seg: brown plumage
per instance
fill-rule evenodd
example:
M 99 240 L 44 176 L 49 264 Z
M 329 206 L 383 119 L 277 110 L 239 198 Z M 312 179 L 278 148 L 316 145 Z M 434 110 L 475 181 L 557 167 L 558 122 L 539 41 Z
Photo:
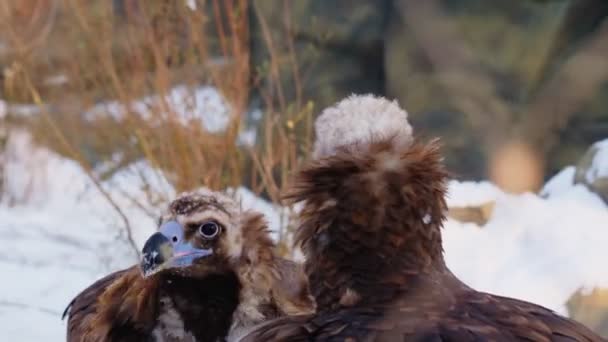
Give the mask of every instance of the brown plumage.
M 445 196 L 447 175 L 442 162 L 438 141 L 423 143 L 395 137 L 397 131 L 384 135 L 369 131 L 369 138 L 339 146 L 323 147 L 317 151 L 325 151 L 297 174 L 295 185 L 287 197 L 292 201 L 304 203 L 297 232 L 297 241 L 306 256 L 305 269 L 317 307 L 317 314 L 280 318 L 260 325 L 243 341 L 511 341 L 516 340 L 539 341 L 599 341 L 603 340 L 581 324 L 534 304 L 475 291 L 459 280 L 446 266 L 443 256 L 441 230 L 446 210 Z
M 161 233 L 168 222 L 177 223 L 174 227 L 182 228 L 180 239 L 198 251 L 211 251 L 208 255 L 192 259 L 179 259 L 180 263 L 167 263 L 168 259 L 153 265 L 146 263 L 116 272 L 99 280 L 79 294 L 65 311 L 69 315 L 67 341 L 217 341 L 237 338 L 251 325 L 287 314 L 311 312 L 312 306 L 305 277 L 299 265 L 275 255 L 275 247 L 269 236 L 265 220 L 261 214 L 242 210 L 232 199 L 219 193 L 202 190 L 196 193 L 184 194 L 170 204 L 168 212 L 161 220 Z M 168 239 L 160 244 L 152 244 L 155 256 L 170 244 Z M 201 226 L 212 221 L 216 226 L 207 226 L 203 232 Z M 143 276 L 142 272 L 153 266 L 154 270 Z M 160 237 L 157 232 L 148 242 Z M 176 253 L 172 262 L 183 256 Z M 217 231 L 210 232 L 209 228 L 218 227 Z

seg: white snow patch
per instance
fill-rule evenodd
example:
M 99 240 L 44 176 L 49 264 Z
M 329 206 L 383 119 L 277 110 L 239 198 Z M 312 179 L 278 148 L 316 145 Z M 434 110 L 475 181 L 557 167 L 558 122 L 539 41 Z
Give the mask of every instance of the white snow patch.
M 14 116 L 26 117 L 38 114 L 40 111 L 40 107 L 35 105 L 25 104 L 16 104 L 8 103 L 5 101 L 0 99 L 0 119 L 6 117 L 9 113 Z
M 8 180 L 3 198 L 4 202 L 8 201 L 13 204 L 27 203 L 32 206 L 51 205 L 59 204 L 64 207 L 67 201 L 71 204 L 78 200 L 79 194 L 87 188 L 87 182 L 81 169 L 76 162 L 59 157 L 45 149 L 40 149 L 36 147 L 30 134 L 24 131 L 11 130 L 5 152 L 6 163 L 5 168 L 5 176 Z
M 7 106 L 5 101 L 1 100 L 0 101 L 0 119 L 4 118 L 7 114 Z
M 579 203 L 579 205 L 585 205 L 596 208 L 599 210 L 605 209 L 605 205 L 602 199 L 595 193 L 591 191 L 583 184 L 574 184 L 574 177 L 577 169 L 573 166 L 568 166 L 553 177 L 546 183 L 540 193 L 541 197 L 549 198 L 556 201 L 570 201 Z
M 185 0 L 185 3 L 188 8 L 194 11 L 195 10 L 197 9 L 197 5 L 196 0 Z
M 606 139 L 595 143 L 592 148 L 596 150 L 592 164 L 585 176 L 588 183 L 593 183 L 595 179 L 606 177 L 608 177 L 608 139 Z
M 58 75 L 54 75 L 47 77 L 44 81 L 44 83 L 48 85 L 55 86 L 63 85 L 68 83 L 69 79 L 65 74 L 56 74 Z
M 605 262 L 608 258 L 608 251 L 605 247 L 608 242 L 608 231 L 605 224 L 608 220 L 608 210 L 601 200 L 581 186 L 563 189 L 560 195 L 544 199 L 534 194 L 514 195 L 499 193 L 492 187 L 477 183 L 461 184 L 452 181 L 449 193 L 461 195 L 459 203 L 475 202 L 481 199 L 495 199 L 496 203 L 492 217 L 483 228 L 470 224 L 463 224 L 450 219 L 446 224 L 443 235 L 446 258 L 449 267 L 466 283 L 479 290 L 531 301 L 547 307 L 563 314 L 567 313 L 564 305 L 569 296 L 580 287 L 608 286 L 608 274 L 605 270 Z M 459 191 L 467 187 L 471 192 Z M 467 198 L 467 194 L 471 194 L 473 198 Z M 477 184 L 479 188 L 474 191 Z
M 37 115 L 41 112 L 41 107 L 37 105 L 25 104 L 6 104 L 6 113 L 9 113 L 14 116 L 21 117 L 29 117 Z
M 238 144 L 245 146 L 252 147 L 255 145 L 256 140 L 257 136 L 257 132 L 255 128 L 249 128 L 241 131 L 238 136 Z
M 576 171 L 576 167 L 572 166 L 568 166 L 562 170 L 548 181 L 543 188 L 540 193 L 543 196 L 549 196 L 558 194 L 569 191 L 574 185 L 574 179 Z
M 61 157 L 45 149 L 36 147 L 27 133 L 22 131 L 11 131 L 7 148 L 8 161 L 6 167 L 7 185 L 0 208 L 0 273 L 5 275 L 0 285 L 0 327 L 6 340 L 35 341 L 41 338 L 56 341 L 65 340 L 65 322 L 61 322 L 60 315 L 73 296 L 97 279 L 110 272 L 137 263 L 134 251 L 126 241 L 123 221 L 76 162 Z M 127 170 L 118 173 L 110 180 L 102 185 L 125 212 L 130 221 L 138 248 L 156 227 L 154 219 L 132 201 L 134 197 L 147 206 L 143 190 L 137 190 L 138 178 Z M 36 318 L 37 329 L 29 329 L 26 324 Z M 139 165 L 139 171 L 152 170 L 143 163 Z
M 220 132 L 226 129 L 230 121 L 230 108 L 223 97 L 216 88 L 208 86 L 199 87 L 194 89 L 184 86 L 176 86 L 168 91 L 166 95 L 162 96 L 154 95 L 148 96 L 128 104 L 124 104 L 117 101 L 111 101 L 98 104 L 83 114 L 85 118 L 92 121 L 101 117 L 111 117 L 120 122 L 130 112 L 149 122 L 157 122 L 161 123 L 167 120 L 175 120 L 184 125 L 199 121 L 208 132 Z

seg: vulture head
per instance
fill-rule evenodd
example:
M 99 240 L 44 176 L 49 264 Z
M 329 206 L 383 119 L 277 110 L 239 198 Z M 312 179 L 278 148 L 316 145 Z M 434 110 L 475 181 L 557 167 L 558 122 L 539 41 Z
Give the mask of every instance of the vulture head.
M 236 338 L 254 324 L 283 315 L 311 312 L 313 306 L 305 276 L 298 265 L 277 255 L 263 215 L 253 211 L 243 210 L 238 202 L 223 193 L 203 189 L 181 195 L 171 202 L 159 221 L 158 230 L 150 236 L 144 245 L 139 265 L 110 275 L 94 284 L 77 296 L 69 307 L 68 341 L 113 341 L 148 340 L 213 341 Z
M 261 215 L 241 210 L 240 206 L 231 198 L 223 194 L 204 190 L 182 194 L 169 205 L 168 212 L 159 219 L 159 228 L 144 244 L 140 266 L 143 278 L 150 278 L 160 272 L 167 276 L 171 275 L 198 278 L 206 277 L 211 274 L 229 273 L 247 268 L 254 268 L 262 261 L 270 262 L 274 245 L 268 234 L 266 224 Z
M 313 160 L 297 173 L 295 183 L 286 198 L 304 204 L 296 237 L 306 257 L 306 270 L 319 310 L 330 309 L 373 301 L 390 301 L 394 296 L 390 289 L 402 287 L 407 272 L 414 274 L 443 268 L 441 229 L 446 207 L 445 198 L 447 174 L 443 166 L 437 141 L 423 143 L 415 141 L 405 112 L 396 102 L 373 96 L 351 96 L 324 110 L 315 122 L 316 138 Z
M 142 259 L 140 265 L 142 276 L 147 279 L 156 277 L 167 278 L 173 277 L 195 279 L 203 279 L 216 276 L 235 276 L 238 283 L 238 304 L 234 313 L 230 332 L 232 336 L 240 334 L 243 329 L 254 324 L 273 317 L 311 312 L 313 303 L 308 291 L 306 278 L 295 263 L 277 256 L 275 252 L 275 245 L 270 236 L 265 218 L 257 212 L 243 210 L 238 202 L 223 193 L 202 189 L 196 192 L 182 194 L 169 205 L 167 212 L 160 219 L 159 230 L 147 239 L 142 250 Z

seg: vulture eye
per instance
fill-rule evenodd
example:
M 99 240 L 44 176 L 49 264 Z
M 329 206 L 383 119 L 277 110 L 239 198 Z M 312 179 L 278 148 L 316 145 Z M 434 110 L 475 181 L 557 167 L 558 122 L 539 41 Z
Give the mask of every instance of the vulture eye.
M 220 229 L 219 225 L 215 222 L 212 221 L 201 224 L 198 229 L 199 233 L 203 238 L 207 239 L 211 239 L 215 238 L 218 234 L 220 230 Z

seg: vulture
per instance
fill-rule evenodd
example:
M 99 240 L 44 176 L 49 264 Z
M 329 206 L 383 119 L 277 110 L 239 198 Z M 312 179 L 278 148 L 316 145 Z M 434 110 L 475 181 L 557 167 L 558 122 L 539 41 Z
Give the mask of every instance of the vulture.
M 163 342 L 168 341 L 186 341 L 190 342 L 235 340 L 249 327 L 268 319 L 288 314 L 311 313 L 314 304 L 309 294 L 305 276 L 299 265 L 277 256 L 263 215 L 242 209 L 232 198 L 222 193 L 202 189 L 195 192 L 182 194 L 170 204 L 168 210 L 160 219 L 158 231 L 149 237 L 143 246 L 141 264 L 111 274 L 97 281 L 74 298 L 64 313 L 68 316 L 67 341 L 94 341 L 98 342 L 135 341 Z
M 316 140 L 312 161 L 297 172 L 292 186 L 285 197 L 293 203 L 302 203 L 295 239 L 306 259 L 304 267 L 316 305 L 316 313 L 273 319 L 257 325 L 240 341 L 573 341 L 599 341 L 603 340 L 584 326 L 543 307 L 527 302 L 476 291 L 457 278 L 447 267 L 443 255 L 441 230 L 446 211 L 446 181 L 448 174 L 444 167 L 438 140 L 422 141 L 412 136 L 412 130 L 407 121 L 407 113 L 394 102 L 369 95 L 346 98 L 333 107 L 324 110 L 315 122 Z

